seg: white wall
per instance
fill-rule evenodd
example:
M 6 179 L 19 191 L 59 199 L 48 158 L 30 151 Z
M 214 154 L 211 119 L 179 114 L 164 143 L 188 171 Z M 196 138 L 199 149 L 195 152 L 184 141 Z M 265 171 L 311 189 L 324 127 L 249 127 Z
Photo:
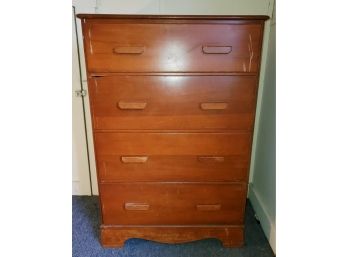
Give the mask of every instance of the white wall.
M 260 114 L 258 124 L 258 130 L 255 138 L 256 142 L 254 152 L 254 170 L 252 176 L 250 178 L 251 182 L 249 188 L 249 198 L 259 219 L 266 236 L 269 240 L 274 253 L 276 249 L 275 239 L 276 223 L 276 179 L 275 158 L 276 154 L 275 141 L 275 137 L 276 133 L 275 128 L 275 116 L 276 112 L 275 105 L 276 79 L 276 59 L 275 42 L 276 38 L 275 21 L 275 14 L 271 23 L 270 32 L 270 37 L 268 47 L 267 63 L 264 78 L 264 83 L 262 95 L 262 100 L 260 106 Z
M 103 13 L 136 14 L 189 14 L 224 15 L 222 14 L 231 15 L 253 15 L 251 14 L 260 15 L 266 15 L 271 14 L 274 0 L 135 0 L 131 1 L 117 0 L 96 0 L 96 13 Z

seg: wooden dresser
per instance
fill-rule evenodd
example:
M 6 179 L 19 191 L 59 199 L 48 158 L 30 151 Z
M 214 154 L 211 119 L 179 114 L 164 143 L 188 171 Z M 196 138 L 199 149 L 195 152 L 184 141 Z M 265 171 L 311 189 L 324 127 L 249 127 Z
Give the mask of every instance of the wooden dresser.
M 89 95 L 93 124 L 93 131 L 101 209 L 101 244 L 106 247 L 121 247 L 128 238 L 141 238 L 167 243 L 179 243 L 208 238 L 219 238 L 225 247 L 236 247 L 244 245 L 244 218 L 252 140 L 257 94 L 264 23 L 268 16 L 177 16 L 101 15 L 79 14 L 83 27 L 85 57 L 87 66 Z

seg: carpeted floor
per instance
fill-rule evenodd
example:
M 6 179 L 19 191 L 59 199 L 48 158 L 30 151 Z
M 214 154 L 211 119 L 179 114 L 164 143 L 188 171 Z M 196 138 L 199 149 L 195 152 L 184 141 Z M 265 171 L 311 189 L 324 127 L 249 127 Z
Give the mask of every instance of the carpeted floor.
M 140 239 L 131 239 L 127 240 L 124 247 L 119 249 L 106 249 L 102 248 L 99 242 L 99 210 L 97 197 L 83 196 L 73 196 L 72 201 L 72 233 L 73 257 L 102 257 L 106 256 L 129 257 L 208 257 L 268 257 L 274 255 L 260 226 L 256 221 L 254 217 L 254 211 L 248 201 L 246 212 L 245 245 L 243 248 L 223 248 L 219 240 L 215 239 L 209 239 L 197 241 L 191 243 L 168 245 Z

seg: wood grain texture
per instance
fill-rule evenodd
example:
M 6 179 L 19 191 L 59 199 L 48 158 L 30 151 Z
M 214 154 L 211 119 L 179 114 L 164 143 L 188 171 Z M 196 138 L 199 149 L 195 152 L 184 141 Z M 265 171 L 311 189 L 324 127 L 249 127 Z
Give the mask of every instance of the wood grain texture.
M 244 243 L 244 226 L 232 226 L 227 226 L 101 226 L 101 242 L 104 247 L 117 247 L 115 248 L 123 247 L 126 240 L 130 238 L 140 238 L 165 243 L 184 243 L 202 239 L 215 238 L 219 239 L 224 247 L 241 247 Z
M 103 221 L 105 225 L 119 224 L 120 225 L 188 225 L 229 224 L 242 225 L 244 221 L 244 211 L 246 200 L 247 187 L 245 183 L 218 183 L 214 184 L 208 183 L 156 183 L 130 183 L 102 184 L 99 189 L 101 196 L 101 203 L 103 211 Z M 213 211 L 203 211 L 196 206 L 199 205 L 221 205 L 220 209 Z M 138 211 L 125 211 L 124 206 L 127 203 L 132 203 Z M 146 206 L 141 210 L 141 206 Z M 206 210 L 210 207 L 205 206 Z
M 99 173 L 99 183 L 110 182 L 186 182 L 228 182 L 239 181 L 246 182 L 247 178 L 249 163 L 249 155 L 232 155 L 215 157 L 213 156 L 178 155 L 155 155 L 147 156 L 146 162 L 142 162 L 128 161 L 125 163 L 121 160 L 121 156 L 109 154 L 111 155 L 98 155 L 97 162 L 97 166 Z
M 201 103 L 201 105 L 200 105 L 202 110 L 223 110 L 227 109 L 228 105 L 228 103 L 223 103 L 223 102 L 221 103 L 217 102 L 219 103 L 211 102 L 207 102 L 209 103 Z
M 257 72 L 261 51 L 262 24 L 198 24 L 191 23 L 189 27 L 185 24 L 123 23 L 114 24 L 110 23 L 90 23 L 84 23 L 88 32 L 85 39 L 86 54 L 89 72 L 128 72 L 132 71 L 143 72 L 200 72 Z M 230 46 L 233 50 L 225 54 L 205 54 L 202 48 L 208 45 L 215 45 L 215 52 L 218 47 Z M 141 45 L 145 46 L 145 50 L 138 54 L 114 54 L 114 49 L 135 47 Z
M 142 54 L 144 52 L 145 48 L 144 46 L 118 46 L 114 48 L 113 51 L 114 54 Z
M 178 129 L 183 130 L 200 129 L 240 129 L 251 130 L 254 119 L 257 93 L 257 79 L 253 76 L 188 76 L 166 75 L 149 76 L 139 75 L 135 76 L 127 75 L 116 75 L 107 77 L 91 78 L 88 83 L 95 129 L 150 129 L 173 130 Z M 117 103 L 122 103 L 121 107 L 117 108 Z
M 97 156 L 102 155 L 143 155 L 147 156 L 154 155 L 232 155 L 245 155 L 250 153 L 251 134 L 247 132 L 223 133 L 152 133 L 113 133 L 95 133 L 95 143 Z
M 223 156 L 198 156 L 197 159 L 201 162 L 223 162 L 225 161 L 225 157 Z
M 197 210 L 200 211 L 219 211 L 221 208 L 221 204 L 199 204 L 197 205 L 196 206 Z

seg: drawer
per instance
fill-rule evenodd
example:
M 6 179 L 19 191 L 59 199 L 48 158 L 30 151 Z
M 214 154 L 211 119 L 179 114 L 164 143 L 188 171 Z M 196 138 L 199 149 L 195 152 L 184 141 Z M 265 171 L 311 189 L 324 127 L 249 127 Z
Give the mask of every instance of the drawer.
M 95 133 L 94 135 L 97 158 L 102 155 L 127 156 L 149 156 L 150 158 L 154 155 L 160 156 L 165 155 L 179 155 L 208 156 L 245 155 L 250 153 L 251 139 L 251 134 L 246 132 L 224 133 L 162 133 L 158 132 L 144 133 L 107 133 Z
M 250 155 L 244 155 L 215 156 L 197 155 L 198 156 L 190 155 L 186 156 L 182 155 L 152 155 L 134 156 L 110 155 L 98 156 L 97 163 L 100 182 L 179 182 L 220 182 L 241 181 L 246 182 L 248 173 Z
M 194 76 L 188 75 L 184 76 L 168 75 L 149 76 L 139 75 L 132 76 L 122 75 L 102 77 L 90 79 L 89 88 L 95 129 L 162 129 L 166 130 L 185 129 L 230 129 L 251 130 L 253 126 L 257 91 L 257 78 L 253 76 Z
M 260 23 L 236 24 L 218 24 L 200 23 L 182 24 L 168 23 L 164 24 L 156 23 L 138 23 L 116 22 L 95 23 L 86 21 L 85 26 L 85 43 L 88 72 L 150 72 L 154 71 L 161 72 L 198 72 L 257 72 L 260 58 L 263 27 Z
M 246 197 L 246 184 L 221 184 L 169 183 L 118 183 L 116 184 L 104 184 L 100 185 L 100 190 L 103 218 L 103 224 L 134 225 L 169 225 L 228 224 L 243 225 L 243 220 Z

